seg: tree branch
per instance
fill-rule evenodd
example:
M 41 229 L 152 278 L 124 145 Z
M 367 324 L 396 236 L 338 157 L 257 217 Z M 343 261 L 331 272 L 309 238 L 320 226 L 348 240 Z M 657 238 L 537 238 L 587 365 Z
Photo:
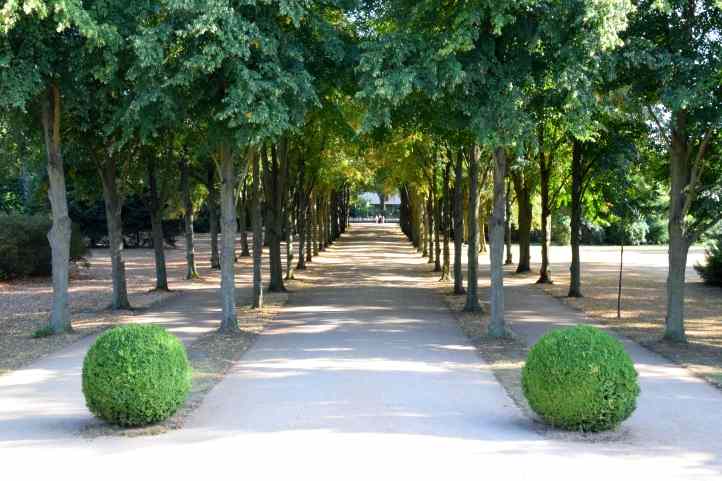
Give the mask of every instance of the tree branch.
M 671 145 L 671 139 L 668 134 L 665 133 L 665 130 L 660 121 L 658 117 L 655 113 L 650 105 L 647 105 L 647 109 L 649 113 L 653 119 L 659 130 L 662 137 L 668 145 Z

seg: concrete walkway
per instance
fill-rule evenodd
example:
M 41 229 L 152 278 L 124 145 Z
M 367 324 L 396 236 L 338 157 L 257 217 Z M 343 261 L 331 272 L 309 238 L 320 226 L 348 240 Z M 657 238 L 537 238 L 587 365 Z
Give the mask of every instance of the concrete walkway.
M 681 480 L 722 479 L 722 455 L 717 438 L 722 431 L 722 394 L 656 358 L 637 358 L 643 377 L 643 393 L 639 411 L 626 426 L 622 441 L 589 443 L 542 436 L 529 420 L 523 417 L 460 331 L 429 280 L 429 265 L 405 242 L 395 226 L 360 226 L 315 260 L 304 276 L 313 287 L 291 295 L 291 303 L 199 407 L 183 430 L 155 437 L 82 440 L 68 430 L 52 430 L 48 421 L 27 432 L 21 427 L 43 411 L 40 407 L 27 411 L 20 402 L 44 397 L 57 422 L 72 414 L 78 403 L 53 404 L 52 381 L 32 378 L 28 371 L 9 386 L 5 377 L 0 385 L 0 465 L 6 473 L 20 468 L 25 478 L 57 473 L 58 466 L 67 466 L 74 480 L 104 477 L 127 479 L 131 476 L 194 479 L 223 475 L 257 479 L 472 479 L 502 476 L 506 479 L 630 479 Z M 531 340 L 554 322 L 571 323 L 580 321 L 569 309 L 544 295 L 509 289 L 509 318 Z M 54 375 L 77 376 L 78 356 L 71 353 L 67 366 L 56 365 Z M 60 364 L 63 354 L 46 359 Z M 9 391 L 12 404 L 5 403 Z
M 621 340 L 634 362 L 639 375 L 641 391 L 637 409 L 630 419 L 624 423 L 625 442 L 635 449 L 640 448 L 647 452 L 664 456 L 693 456 L 706 461 L 703 463 L 722 471 L 722 393 L 704 381 L 682 368 L 641 346 L 608 330 L 613 335 Z M 553 329 L 582 324 L 599 325 L 593 319 L 530 286 L 512 286 L 505 289 L 507 296 L 506 317 L 515 332 L 532 345 L 546 332 Z
M 97 336 L 90 336 L 25 368 L 0 377 L 0 449 L 17 445 L 22 446 L 30 442 L 36 445 L 42 445 L 63 439 L 76 437 L 82 428 L 96 421 L 87 409 L 81 389 L 82 364 L 85 354 Z M 142 314 L 127 317 L 134 322 L 157 324 L 169 330 L 187 344 L 199 336 L 216 328 L 219 324 L 220 314 L 217 289 L 195 289 L 179 297 L 171 299 Z

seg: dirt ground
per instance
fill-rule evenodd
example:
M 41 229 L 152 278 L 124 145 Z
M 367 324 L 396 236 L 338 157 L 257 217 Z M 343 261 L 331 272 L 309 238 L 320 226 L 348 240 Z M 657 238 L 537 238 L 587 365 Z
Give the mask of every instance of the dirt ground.
M 74 267 L 70 285 L 70 306 L 73 328 L 71 333 L 34 339 L 32 333 L 46 325 L 52 300 L 52 289 L 50 278 L 34 278 L 0 283 L 0 374 L 25 365 L 49 353 L 65 347 L 81 338 L 95 333 L 121 321 L 123 316 L 129 316 L 181 294 L 185 291 L 216 286 L 220 283 L 219 271 L 210 269 L 210 246 L 208 235 L 197 235 L 195 248 L 197 268 L 201 278 L 194 280 L 185 280 L 185 249 L 183 241 L 177 243 L 177 247 L 166 249 L 168 280 L 171 292 L 153 292 L 155 280 L 154 259 L 152 249 L 125 249 L 124 254 L 130 302 L 136 311 L 110 311 L 112 284 L 110 272 L 111 267 L 107 249 L 94 249 L 88 258 L 90 268 Z M 239 284 L 251 281 L 251 258 L 241 258 L 236 267 Z

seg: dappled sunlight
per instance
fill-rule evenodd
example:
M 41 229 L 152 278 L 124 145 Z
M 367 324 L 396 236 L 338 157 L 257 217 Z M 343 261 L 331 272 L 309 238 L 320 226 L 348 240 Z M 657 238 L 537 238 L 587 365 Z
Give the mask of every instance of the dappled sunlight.
M 312 371 L 354 371 L 432 373 L 445 373 L 458 366 L 451 365 L 447 367 L 429 363 L 378 358 L 366 358 L 352 359 L 336 357 L 332 358 L 292 359 L 269 359 L 263 362 L 255 363 L 242 363 L 243 369 L 260 370 L 269 370 Z

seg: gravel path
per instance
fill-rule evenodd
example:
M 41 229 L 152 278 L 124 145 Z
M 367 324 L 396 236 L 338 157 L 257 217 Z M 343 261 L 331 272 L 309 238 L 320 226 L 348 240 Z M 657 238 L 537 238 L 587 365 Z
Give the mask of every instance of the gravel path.
M 183 430 L 154 437 L 80 440 L 69 434 L 63 437 L 29 436 L 17 430 L 28 418 L 20 408 L 8 413 L 4 386 L 0 386 L 0 456 L 5 470 L 21 467 L 25 476 L 56 472 L 59 464 L 71 467 L 74 479 L 97 479 L 98 472 L 113 479 L 134 476 L 191 479 L 232 474 L 261 479 L 438 479 L 494 477 L 509 479 L 722 479 L 722 453 L 710 431 L 720 432 L 720 394 L 676 369 L 657 369 L 655 356 L 644 360 L 644 377 L 659 373 L 655 388 L 648 384 L 640 408 L 646 413 L 632 422 L 623 440 L 594 443 L 545 437 L 519 412 L 454 322 L 428 272 L 430 267 L 408 245 L 394 226 L 354 226 L 353 232 L 317 258 L 302 279 L 311 287 L 292 294 L 290 303 L 223 381 L 213 390 Z M 510 291 L 510 315 L 521 327 L 538 328 L 570 310 L 552 299 L 528 297 L 529 304 L 513 304 L 516 293 Z M 16 402 L 37 395 L 37 379 L 15 379 Z M 692 425 L 658 436 L 666 428 L 664 416 L 678 418 Z M 62 374 L 71 375 L 78 363 L 68 365 Z M 64 418 L 64 406 L 58 405 L 54 416 Z M 679 407 L 677 414 L 666 411 L 675 402 Z M 663 409 L 656 404 L 666 397 Z M 699 426 L 705 418 L 709 429 Z

